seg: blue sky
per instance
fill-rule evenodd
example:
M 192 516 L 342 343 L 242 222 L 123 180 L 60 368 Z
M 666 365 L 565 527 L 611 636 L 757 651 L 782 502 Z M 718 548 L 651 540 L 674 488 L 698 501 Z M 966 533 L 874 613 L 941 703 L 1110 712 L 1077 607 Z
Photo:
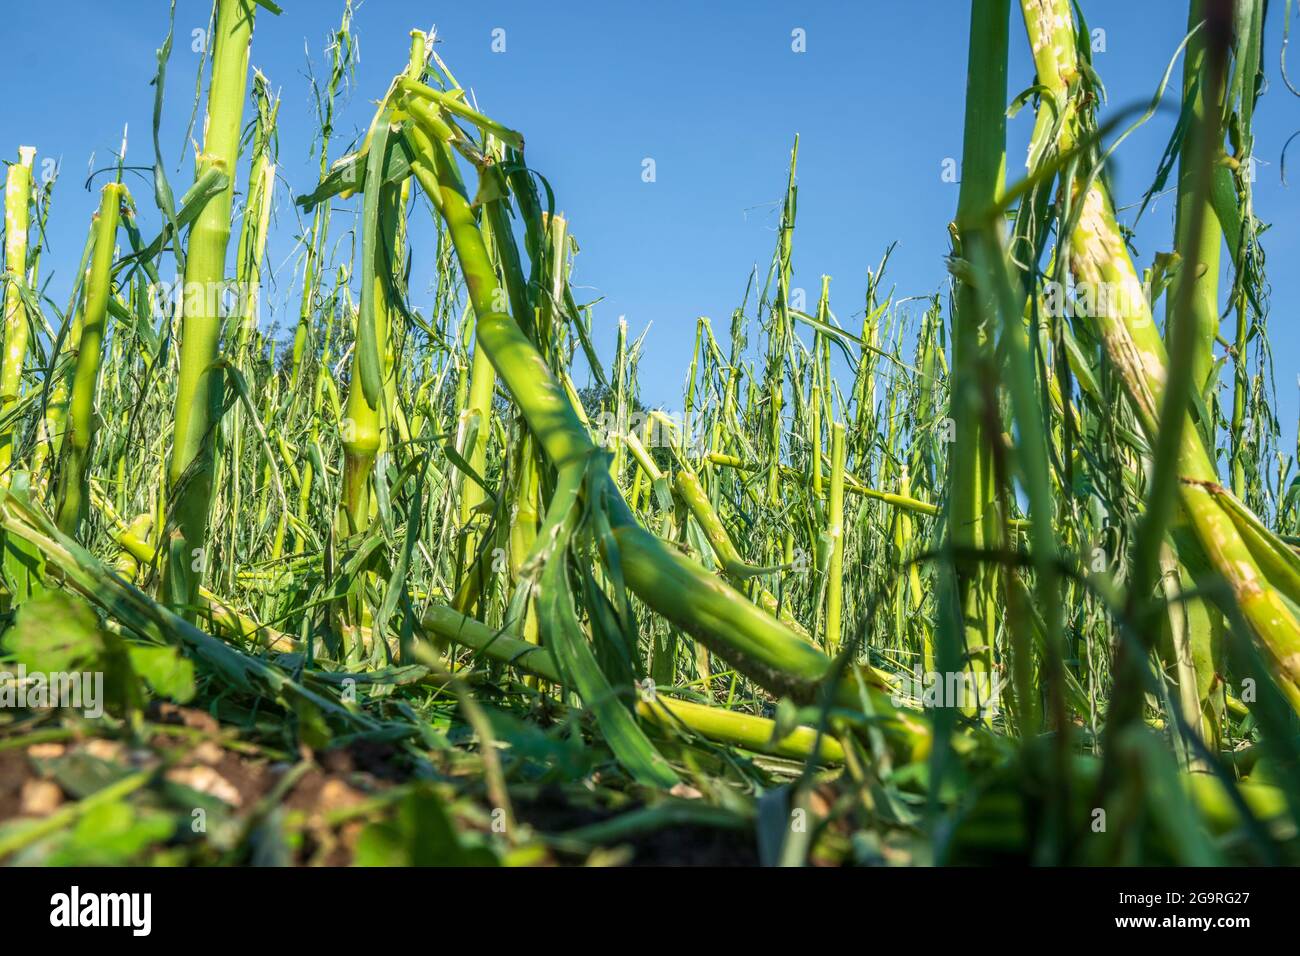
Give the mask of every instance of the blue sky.
M 624 2 L 501 0 L 440 4 L 398 0 L 364 0 L 353 22 L 362 47 L 356 82 L 339 120 L 335 156 L 371 115 L 374 101 L 405 62 L 409 29 L 437 27 L 440 53 L 488 114 L 526 133 L 529 163 L 549 179 L 581 248 L 574 276 L 579 302 L 604 296 L 595 313 L 597 341 L 608 354 L 620 314 L 635 334 L 653 322 L 640 375 L 648 402 L 678 406 L 697 315 L 708 315 L 724 330 L 752 267 L 770 259 L 791 142 L 800 133 L 799 196 L 793 279 L 814 301 L 822 272 L 832 276 L 832 308 L 847 326 L 861 314 L 866 274 L 890 242 L 899 242 L 887 278 L 901 296 L 928 295 L 946 284 L 947 223 L 954 213 L 958 186 L 941 178 L 944 159 L 960 157 L 969 5 L 959 0 Z M 166 32 L 167 0 L 61 0 L 56 17 L 50 4 L 6 3 L 7 78 L 26 77 L 0 113 L 4 155 L 27 143 L 63 162 L 44 270 L 56 301 L 64 301 L 97 195 L 81 188 L 91 154 L 103 166 L 130 124 L 128 162 L 149 165 L 154 52 Z M 1257 213 L 1273 226 L 1265 236 L 1284 450 L 1294 448 L 1298 371 L 1292 306 L 1300 299 L 1300 154 L 1291 189 L 1279 182 L 1281 146 L 1300 125 L 1300 102 L 1285 88 L 1277 68 L 1283 4 L 1273 3 L 1265 43 L 1269 88 L 1257 112 Z M 305 73 L 308 52 L 320 76 L 326 71 L 323 45 L 343 6 L 333 0 L 282 0 L 282 16 L 259 14 L 252 59 L 282 95 L 279 123 L 281 173 L 299 194 L 315 183 L 309 148 L 315 125 Z M 1148 101 L 1185 31 L 1185 1 L 1083 0 L 1089 26 L 1105 31 L 1105 50 L 1094 57 L 1114 108 Z M 163 143 L 176 193 L 188 186 L 190 153 L 182 138 L 191 107 L 198 56 L 190 50 L 190 31 L 207 23 L 208 0 L 178 0 L 176 45 L 169 71 Z M 1134 203 L 1148 187 L 1174 118 L 1171 111 L 1154 119 L 1122 146 L 1114 168 L 1120 204 Z M 283 282 L 270 296 L 273 308 L 288 300 L 296 219 L 287 191 L 281 185 L 270 257 Z M 1140 266 L 1172 245 L 1173 194 L 1146 213 L 1137 240 Z M 1022 24 L 1013 2 L 1009 96 L 1034 81 Z M 1010 125 L 1009 176 L 1020 175 L 1030 116 L 1027 109 Z M 156 221 L 147 180 L 129 181 L 147 220 Z M 430 271 L 416 233 L 416 290 Z M 791 50 L 794 29 L 806 31 L 806 53 Z M 642 182 L 642 162 L 655 160 L 656 182 Z M 505 30 L 505 52 L 491 50 L 495 29 Z M 338 233 L 350 223 L 338 213 Z

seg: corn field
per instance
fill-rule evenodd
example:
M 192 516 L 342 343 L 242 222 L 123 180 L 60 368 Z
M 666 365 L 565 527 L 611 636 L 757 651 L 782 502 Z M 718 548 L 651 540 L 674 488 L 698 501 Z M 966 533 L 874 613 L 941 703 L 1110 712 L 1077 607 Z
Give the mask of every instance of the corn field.
M 97 166 L 85 248 L 52 268 L 44 234 L 72 177 L 41 177 L 41 153 L 5 123 L 3 330 L 0 369 L 0 860 L 11 864 L 542 865 L 693 862 L 776 865 L 1244 865 L 1300 864 L 1300 481 L 1275 411 L 1264 210 L 1253 202 L 1253 118 L 1265 77 L 1265 0 L 1199 0 L 1165 6 L 1187 26 L 1156 90 L 1114 92 L 1111 106 L 1089 43 L 1086 0 L 970 0 L 960 174 L 942 288 L 897 291 L 888 235 L 864 275 L 797 291 L 799 138 L 789 125 L 789 168 L 770 170 L 779 218 L 769 259 L 746 277 L 729 318 L 695 322 L 679 412 L 649 405 L 638 373 L 656 338 L 609 319 L 584 290 L 563 198 L 527 156 L 528 118 L 471 93 L 474 77 L 455 75 L 456 40 L 416 28 L 387 88 L 355 90 L 368 119 L 352 139 L 339 118 L 360 50 L 351 0 L 311 6 L 328 41 L 311 79 L 316 181 L 286 182 L 276 124 L 292 108 L 258 67 L 258 31 L 281 11 L 273 0 L 215 0 L 193 100 L 193 171 L 179 179 L 158 146 L 162 113 L 192 109 L 171 48 L 186 37 L 161 3 L 152 131 Z M 1171 131 L 1142 208 L 1116 207 L 1110 167 L 1128 135 L 1150 121 Z M 1131 229 L 1159 192 L 1177 204 L 1173 231 L 1140 256 Z M 1027 161 L 1008 156 L 1008 114 L 1033 114 Z M 1007 66 L 1017 44 L 1031 52 L 1036 77 L 1018 94 Z M 276 228 L 295 233 L 287 261 L 267 254 Z M 270 290 L 293 307 L 265 321 Z

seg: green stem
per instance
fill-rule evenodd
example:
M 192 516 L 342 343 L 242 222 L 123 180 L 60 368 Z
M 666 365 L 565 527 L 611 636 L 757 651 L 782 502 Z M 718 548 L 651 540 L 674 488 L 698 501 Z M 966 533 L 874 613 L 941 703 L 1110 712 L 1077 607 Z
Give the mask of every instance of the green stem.
M 638 701 L 637 712 L 642 719 L 668 729 L 683 727 L 717 742 L 740 746 L 753 751 L 802 760 L 813 754 L 817 733 L 812 727 L 795 727 L 778 740 L 775 722 L 768 719 L 656 695 L 654 699 Z M 495 629 L 444 606 L 432 605 L 425 614 L 422 625 L 438 638 L 454 642 L 545 681 L 561 684 L 563 680 L 550 652 L 509 632 Z M 833 738 L 822 736 L 818 755 L 823 762 L 837 763 L 843 760 L 843 750 Z
M 208 201 L 191 228 L 187 248 L 184 303 L 187 307 L 182 315 L 179 376 L 176 391 L 174 440 L 168 480 L 174 503 L 175 526 L 168 542 L 168 558 L 164 570 L 164 596 L 171 606 L 192 617 L 207 560 L 205 549 L 215 467 L 212 435 L 222 404 L 222 373 L 212 367 L 217 359 L 222 321 L 218 304 L 224 285 L 234 179 L 248 78 L 248 65 L 256 4 L 248 0 L 217 0 L 215 47 L 208 100 L 203 151 L 198 160 L 197 178 L 215 168 L 227 173 L 227 186 Z
M 981 297 L 970 281 L 960 281 L 955 298 L 950 395 L 953 430 L 949 459 L 948 532 L 950 543 L 968 552 L 1000 547 L 992 443 L 987 424 L 998 412 L 985 407 L 983 377 L 989 374 L 988 336 L 992 326 L 991 299 Z M 962 227 L 994 205 L 1002 193 L 1005 169 L 1005 115 L 1007 95 L 1008 0 L 974 0 L 971 9 L 961 180 L 957 211 L 959 255 L 971 257 L 971 238 Z M 974 675 L 991 672 L 997 627 L 994 597 L 996 578 L 995 569 L 974 560 L 957 561 L 956 573 L 964 621 L 965 654 Z
M 829 512 L 827 532 L 831 541 L 831 550 L 828 571 L 828 580 L 826 630 L 826 650 L 831 655 L 838 654 L 841 648 L 843 593 L 844 520 L 843 515 L 845 447 L 845 430 L 841 422 L 831 422 L 831 466 Z
M 86 287 L 83 320 L 72 380 L 67 429 L 64 439 L 64 459 L 59 476 L 56 512 L 56 521 L 61 531 L 73 537 L 86 513 L 88 498 L 87 484 L 89 463 L 96 430 L 96 394 L 102 360 L 102 351 L 112 279 L 111 271 L 121 205 L 126 195 L 124 186 L 111 182 L 103 187 L 96 223 L 95 241 L 90 274 Z
M 19 162 L 9 166 L 6 177 L 4 267 L 10 277 L 5 283 L 4 306 L 4 350 L 0 362 L 0 419 L 6 418 L 17 402 L 28 345 L 29 321 L 19 288 L 27 283 L 28 235 L 30 224 L 32 169 L 35 153 L 34 147 L 19 147 Z M 14 422 L 0 425 L 0 482 L 8 483 L 15 441 Z
M 1206 0 L 1194 0 L 1189 4 L 1188 31 L 1195 30 L 1184 52 L 1183 98 L 1192 97 L 1192 108 L 1179 159 L 1175 229 L 1175 248 L 1182 256 L 1179 278 L 1166 299 L 1172 311 L 1180 285 L 1190 283 L 1187 301 L 1191 340 L 1189 345 L 1192 388 L 1199 394 L 1206 394 L 1216 370 L 1212 351 L 1219 331 L 1218 282 L 1223 232 L 1212 209 L 1208 184 L 1203 181 L 1203 149 L 1210 149 L 1211 163 L 1221 141 L 1220 120 L 1224 83 L 1207 68 L 1207 30 L 1200 26 L 1206 15 Z M 1213 413 L 1209 420 L 1201 423 L 1203 436 L 1210 445 L 1214 439 Z M 1167 337 L 1172 347 L 1172 330 L 1178 323 L 1168 323 Z M 1207 145 L 1197 148 L 1203 140 Z

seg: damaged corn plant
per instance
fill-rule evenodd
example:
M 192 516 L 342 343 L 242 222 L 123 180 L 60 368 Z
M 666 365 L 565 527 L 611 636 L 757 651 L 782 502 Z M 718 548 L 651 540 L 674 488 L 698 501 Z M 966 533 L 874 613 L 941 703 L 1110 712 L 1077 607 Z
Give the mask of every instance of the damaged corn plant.
M 731 316 L 697 321 L 678 414 L 644 404 L 637 369 L 654 339 L 609 327 L 580 291 L 576 235 L 507 101 L 482 105 L 449 67 L 456 45 L 416 28 L 387 88 L 358 91 L 375 110 L 350 142 L 339 129 L 359 50 L 347 2 L 311 81 L 319 181 L 288 186 L 280 174 L 276 80 L 258 70 L 258 24 L 281 11 L 271 0 L 215 0 L 200 78 L 191 183 L 172 183 L 158 141 L 176 25 L 158 48 L 151 156 L 118 157 L 93 177 L 100 200 L 76 269 L 47 282 L 42 229 L 64 188 L 23 144 L 7 163 L 0 384 L 0 862 L 548 865 L 623 862 L 764 864 L 1268 864 L 1300 862 L 1300 527 L 1294 457 L 1277 448 L 1261 213 L 1253 204 L 1253 116 L 1263 85 L 1264 0 L 1194 0 L 1159 86 L 1136 109 L 1108 105 L 1081 6 L 1062 0 L 970 0 L 961 184 L 942 288 L 895 293 L 887 236 L 863 283 L 823 276 L 815 303 L 796 293 L 799 141 L 793 130 L 771 260 L 745 278 Z M 1116 210 L 1109 163 L 1133 129 L 1171 112 L 1178 117 L 1141 208 Z M 1130 241 L 1132 225 L 1166 191 L 1176 194 L 1175 227 L 1145 262 Z M 1008 116 L 1034 114 L 1027 163 L 1008 163 Z M 286 339 L 262 316 L 270 287 L 290 289 Z M 1012 44 L 1027 44 L 1036 75 L 1023 92 L 1009 85 Z M 267 236 L 294 223 L 294 257 L 274 267 Z

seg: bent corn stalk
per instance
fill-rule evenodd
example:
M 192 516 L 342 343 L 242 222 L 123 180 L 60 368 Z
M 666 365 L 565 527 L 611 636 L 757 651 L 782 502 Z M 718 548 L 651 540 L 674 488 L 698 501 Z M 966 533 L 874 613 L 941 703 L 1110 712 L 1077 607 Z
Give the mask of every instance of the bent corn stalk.
M 786 736 L 778 737 L 775 722 L 768 719 L 656 695 L 651 699 L 640 699 L 635 708 L 642 719 L 666 729 L 684 728 L 717 742 L 738 745 L 754 751 L 803 760 L 816 753 L 823 763 L 837 763 L 843 761 L 843 750 L 833 738 L 824 735 L 816 746 L 817 731 L 807 726 L 794 727 Z M 446 607 L 434 605 L 426 613 L 422 622 L 425 629 L 438 638 L 454 642 L 535 677 L 557 684 L 562 683 L 562 676 L 549 651 L 508 632 L 499 631 Z
M 1215 467 L 1196 428 L 1185 424 L 1177 452 L 1178 482 L 1182 509 L 1210 565 L 1228 585 L 1240 611 L 1282 677 L 1281 686 L 1295 708 L 1300 709 L 1300 623 L 1270 581 L 1231 516 L 1216 500 L 1227 493 L 1220 485 Z M 1150 444 L 1156 445 L 1157 424 L 1167 376 L 1165 347 L 1143 295 L 1123 297 L 1130 310 L 1123 311 L 1111 300 L 1095 314 L 1096 329 Z M 1121 232 L 1104 182 L 1080 172 L 1068 186 L 1080 214 L 1069 236 L 1070 267 L 1076 281 L 1097 288 L 1135 289 L 1141 286 Z M 1077 60 L 1074 22 L 1068 0 L 1022 0 L 1022 10 L 1044 98 L 1041 110 L 1052 110 L 1046 99 L 1052 97 L 1056 110 L 1065 110 L 1058 146 L 1064 152 L 1076 146 L 1079 129 L 1078 102 L 1081 74 Z
M 653 609 L 768 690 L 809 699 L 834 671 L 832 660 L 693 561 L 672 554 L 660 540 L 640 526 L 606 469 L 598 469 L 598 499 L 588 504 L 604 510 L 612 532 L 606 542 L 605 561 L 618 561 L 626 586 Z M 510 394 L 551 465 L 561 474 L 573 468 L 584 468 L 599 451 L 548 363 L 510 315 L 492 308 L 505 300 L 477 223 L 467 207 L 465 190 L 448 151 L 428 146 L 452 141 L 456 134 L 428 105 L 407 98 L 400 103 L 418 125 L 408 142 L 417 153 L 412 169 L 446 223 L 476 312 L 476 341 Z M 878 713 L 896 718 L 912 734 L 924 729 L 896 711 L 879 687 L 868 687 Z M 836 697 L 856 709 L 860 704 L 852 672 L 835 688 Z

